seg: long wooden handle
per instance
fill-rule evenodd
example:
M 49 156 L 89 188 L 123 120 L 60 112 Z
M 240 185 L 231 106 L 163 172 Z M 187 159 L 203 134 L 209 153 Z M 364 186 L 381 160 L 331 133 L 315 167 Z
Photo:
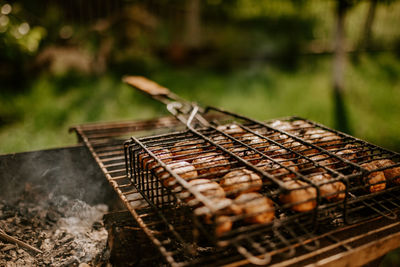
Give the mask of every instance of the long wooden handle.
M 22 241 L 11 236 L 7 234 L 1 229 L 0 230 L 0 238 L 4 240 L 9 242 L 14 243 L 24 248 L 34 252 L 37 253 L 43 253 L 42 251 Z
M 129 85 L 154 97 L 155 96 L 167 96 L 171 95 L 171 92 L 166 88 L 158 84 L 157 83 L 146 78 L 141 76 L 125 76 L 122 81 Z

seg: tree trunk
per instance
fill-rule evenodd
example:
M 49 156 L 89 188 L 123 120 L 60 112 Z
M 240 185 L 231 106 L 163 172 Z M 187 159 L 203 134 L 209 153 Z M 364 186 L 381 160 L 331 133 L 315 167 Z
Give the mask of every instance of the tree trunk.
M 343 96 L 344 92 L 344 78 L 346 59 L 347 57 L 345 49 L 345 21 L 346 13 L 348 6 L 346 0 L 338 0 L 336 11 L 336 27 L 334 45 L 333 73 L 333 91 L 335 107 L 335 124 L 336 129 L 346 132 L 349 132 L 349 128 L 347 118 L 347 114 Z
M 378 0 L 370 0 L 370 3 L 367 15 L 365 22 L 363 31 L 359 44 L 359 49 L 362 50 L 366 50 L 370 48 L 371 44 L 371 39 L 372 27 L 375 17 Z
M 190 48 L 198 48 L 201 44 L 201 0 L 187 0 L 186 11 L 186 15 L 185 22 L 186 20 L 185 31 L 185 45 Z

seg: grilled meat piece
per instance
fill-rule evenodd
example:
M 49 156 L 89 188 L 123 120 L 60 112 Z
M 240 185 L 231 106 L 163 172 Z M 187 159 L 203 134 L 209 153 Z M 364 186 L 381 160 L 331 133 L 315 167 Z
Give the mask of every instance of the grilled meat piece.
M 228 173 L 221 179 L 220 183 L 222 187 L 225 191 L 227 195 L 239 195 L 240 193 L 255 192 L 260 190 L 262 186 L 262 181 L 260 176 L 250 170 L 244 169 L 236 170 Z
M 369 162 L 367 163 L 361 164 L 360 166 L 368 170 L 369 171 L 373 171 L 369 174 L 365 177 L 363 177 L 362 182 L 364 185 L 368 186 L 368 189 L 371 193 L 381 191 L 385 189 L 386 187 L 386 179 L 383 171 L 374 171 L 375 170 L 379 168 L 373 162 Z
M 215 143 L 220 145 L 224 147 L 224 148 L 228 148 L 228 149 L 234 146 L 234 145 L 233 141 L 225 136 L 221 135 L 216 135 L 218 136 L 214 136 L 211 138 Z
M 212 152 L 212 153 L 201 154 L 198 158 L 193 160 L 192 163 L 198 171 L 199 175 L 206 174 L 213 174 L 226 170 L 230 169 L 229 161 L 228 160 L 225 156 Z
M 156 146 L 158 147 L 153 147 L 149 148 L 150 151 L 155 154 L 156 157 L 165 163 L 171 162 L 172 160 L 172 155 L 168 149 L 160 147 Z M 151 157 L 148 153 L 143 150 L 139 155 L 139 163 L 141 163 L 142 168 L 146 168 L 146 166 L 149 170 L 154 168 L 158 163 L 156 160 Z
M 400 184 L 400 166 L 395 167 L 389 168 L 383 170 L 385 178 L 390 181 L 396 184 Z M 389 167 L 396 164 L 396 163 L 391 160 L 387 159 L 384 159 L 380 160 L 376 160 L 372 162 L 370 163 L 372 163 L 379 168 L 384 168 Z
M 291 204 L 290 207 L 293 210 L 299 212 L 304 212 L 312 210 L 316 207 L 316 203 L 317 192 L 315 188 L 302 181 L 298 180 L 287 179 L 284 184 L 288 191 L 280 195 L 280 201 L 285 204 Z
M 221 215 L 219 216 L 217 216 L 215 222 L 216 224 L 215 228 L 215 232 L 216 236 L 220 236 L 224 233 L 228 232 L 232 229 L 233 223 L 230 217 L 231 216 Z
M 277 120 L 269 124 L 271 127 L 282 131 L 289 131 L 293 129 L 293 127 L 291 123 L 286 121 Z
M 355 163 L 357 162 L 357 152 L 353 149 L 343 149 L 345 150 L 341 150 L 336 152 L 333 152 L 338 156 L 345 159 Z
M 271 222 L 274 218 L 274 206 L 272 201 L 268 198 L 258 193 L 253 192 L 251 193 L 246 193 L 242 194 L 235 198 L 234 202 L 238 207 L 240 209 L 240 213 L 245 216 L 244 221 L 250 223 L 259 223 L 259 224 Z
M 255 151 L 248 149 L 250 148 L 244 147 L 235 147 L 237 148 L 229 149 L 232 152 L 236 155 L 248 161 L 252 164 L 256 164 L 262 159 L 262 155 L 261 155 Z
M 219 201 L 223 199 L 225 199 L 225 192 L 219 184 L 210 180 L 206 179 L 196 179 L 188 182 L 192 189 L 197 191 L 199 192 L 206 197 L 211 201 Z M 195 198 L 191 197 L 189 193 L 187 192 L 183 192 L 179 195 L 191 206 L 195 206 L 199 204 L 198 200 Z
M 279 177 L 279 179 L 290 178 L 294 178 L 296 175 L 292 172 L 296 172 L 300 169 L 291 161 L 284 158 L 274 158 L 274 160 L 281 164 L 281 165 L 278 164 L 270 160 L 266 159 L 260 161 L 257 165 L 260 169 L 269 173 L 275 176 Z M 289 170 L 288 170 L 280 165 L 286 166 Z
M 325 154 L 320 154 L 312 156 L 308 158 L 315 162 L 321 166 L 327 167 L 329 168 L 333 168 L 333 165 L 334 161 L 329 155 Z M 303 158 L 302 158 L 297 161 L 301 164 L 299 168 L 303 170 L 301 171 L 305 171 L 313 173 L 320 172 L 324 172 L 326 171 L 322 168 L 316 167 L 313 162 L 307 159 Z
M 308 179 L 317 184 L 319 184 L 319 189 L 322 197 L 326 198 L 329 201 L 339 201 L 344 199 L 345 197 L 345 192 L 346 188 L 344 184 L 343 183 L 338 181 L 334 182 L 330 181 L 333 179 L 332 176 L 326 173 L 321 173 L 323 174 L 317 174 L 307 177 Z
M 206 144 L 202 141 L 197 140 L 194 140 L 190 141 L 182 141 L 178 142 L 170 149 L 175 159 L 180 160 L 185 160 L 189 162 L 197 155 L 203 151 L 203 146 Z
M 329 149 L 335 148 L 339 147 L 342 141 L 341 137 L 335 134 L 325 130 L 316 128 L 315 129 L 311 129 L 306 131 L 303 138 L 307 141 L 312 143 L 318 146 L 325 147 L 329 147 Z
M 269 145 L 271 146 L 267 146 L 264 151 L 265 154 L 271 156 L 277 156 L 281 158 L 291 158 L 293 157 L 293 153 L 288 150 L 277 145 Z
M 184 161 L 179 161 L 181 162 L 178 162 L 167 164 L 167 167 L 171 168 L 172 172 L 173 172 L 181 177 L 186 180 L 195 179 L 198 175 L 198 173 L 193 165 L 189 163 Z M 170 187 L 175 185 L 177 180 L 161 167 L 159 167 L 156 172 L 159 178 L 165 186 Z
M 226 125 L 221 125 L 217 127 L 217 129 L 227 134 L 232 135 L 242 134 L 245 133 L 245 130 L 239 126 L 235 124 L 228 124 Z

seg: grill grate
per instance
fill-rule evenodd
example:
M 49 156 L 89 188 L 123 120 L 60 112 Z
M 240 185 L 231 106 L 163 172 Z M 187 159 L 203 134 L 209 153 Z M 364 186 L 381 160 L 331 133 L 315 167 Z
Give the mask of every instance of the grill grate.
M 304 237 L 297 229 L 305 229 L 305 234 L 310 235 L 310 229 L 315 229 L 319 222 L 334 224 L 341 220 L 347 223 L 353 223 L 381 215 L 395 220 L 396 214 L 391 210 L 396 204 L 389 196 L 390 192 L 398 190 L 397 182 L 400 172 L 395 174 L 392 181 L 387 181 L 383 171 L 390 167 L 375 166 L 371 167 L 373 162 L 391 159 L 399 161 L 397 154 L 328 128 L 300 118 L 290 118 L 266 124 L 214 108 L 207 109 L 217 111 L 234 118 L 229 124 L 214 123 L 208 127 L 195 129 L 189 126 L 187 131 L 137 139 L 133 137 L 125 145 L 126 166 L 129 176 L 147 201 L 162 214 L 166 209 L 181 210 L 184 218 L 191 218 L 191 223 L 200 232 L 193 237 L 202 236 L 199 240 L 186 239 L 188 243 L 199 242 L 204 235 L 208 240 L 221 246 L 233 245 L 250 260 L 253 256 L 242 244 L 249 243 L 257 255 L 266 254 L 266 244 L 251 237 L 268 236 L 276 236 L 275 224 L 284 225 L 292 234 L 285 242 L 290 243 L 292 239 L 299 244 Z M 395 162 L 391 161 L 390 166 L 392 170 L 400 170 Z M 261 208 L 256 208 L 250 204 L 256 198 L 256 205 L 265 205 Z M 251 198 L 242 196 L 254 192 Z M 234 205 L 239 206 L 240 211 L 233 210 Z M 295 228 L 288 226 L 296 221 Z M 268 205 L 266 199 L 274 204 Z M 246 202 L 239 202 L 242 197 Z
M 366 218 L 364 214 L 372 215 L 370 205 L 388 217 L 397 215 L 399 199 L 396 187 L 389 187 L 383 192 L 374 193 L 375 198 L 368 198 L 369 194 L 351 196 L 349 191 L 346 215 L 351 215 L 353 225 L 346 226 L 342 223 L 346 216 L 340 216 L 334 222 L 330 219 L 333 215 L 337 217 L 336 209 L 340 208 L 337 203 L 320 203 L 317 213 L 322 222 L 312 235 L 309 231 L 309 224 L 302 221 L 303 213 L 289 213 L 291 220 L 275 220 L 271 226 L 264 229 L 257 229 L 259 225 L 245 225 L 246 234 L 251 233 L 247 239 L 242 239 L 238 245 L 226 248 L 210 246 L 208 242 L 200 242 L 197 247 L 190 241 L 194 238 L 190 223 L 179 218 L 186 215 L 186 211 L 182 210 L 161 209 L 148 204 L 145 198 L 138 191 L 127 176 L 122 145 L 127 136 L 138 135 L 147 136 L 154 133 L 165 132 L 165 128 L 176 130 L 179 124 L 175 119 L 165 118 L 164 119 L 120 124 L 100 124 L 79 126 L 74 128 L 80 138 L 88 147 L 109 181 L 120 196 L 128 209 L 150 239 L 157 247 L 168 263 L 174 266 L 195 265 L 223 265 L 228 264 L 241 265 L 249 263 L 245 256 L 251 259 L 252 255 L 263 255 L 267 261 L 269 256 L 272 265 L 286 266 L 299 262 L 309 263 L 314 261 L 316 256 L 322 255 L 326 257 L 340 253 L 344 255 L 348 253 L 356 254 L 360 246 L 369 242 L 378 232 L 385 236 L 389 230 L 393 232 L 399 231 L 400 227 L 397 223 L 391 223 L 387 218 Z M 360 140 L 337 133 L 342 139 L 351 144 L 358 144 L 363 147 L 363 152 L 368 151 L 378 154 L 382 157 L 389 157 L 398 155 L 388 153 L 384 150 L 368 144 Z M 337 173 L 336 178 L 359 166 L 335 168 Z M 240 124 L 253 130 L 257 129 L 257 124 L 253 122 Z M 274 192 L 262 191 L 273 198 Z M 322 167 L 326 170 L 326 166 L 313 165 L 315 169 Z M 242 254 L 237 252 L 237 247 L 243 248 Z M 143 141 L 150 142 L 151 138 L 145 137 Z M 322 219 L 329 220 L 329 224 L 324 224 Z M 293 152 L 288 153 L 297 155 L 297 160 L 302 157 Z M 360 157 L 367 161 L 361 152 Z M 186 130 L 179 134 L 188 134 Z M 361 190 L 354 187 L 356 193 Z M 207 130 L 200 133 L 208 134 Z M 232 239 L 234 244 L 238 239 Z M 323 129 L 320 125 L 312 124 Z M 287 131 L 290 135 L 294 131 Z M 236 237 L 234 232 L 231 236 Z M 299 166 L 297 162 L 293 165 Z

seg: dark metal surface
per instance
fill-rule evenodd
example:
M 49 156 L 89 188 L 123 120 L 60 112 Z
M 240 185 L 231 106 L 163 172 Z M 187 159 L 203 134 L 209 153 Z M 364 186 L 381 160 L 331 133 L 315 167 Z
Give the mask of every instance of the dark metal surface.
M 114 194 L 107 183 L 104 179 L 104 175 L 98 167 L 93 158 L 85 146 L 77 146 L 60 148 L 28 152 L 0 155 L 0 187 L 1 189 L 0 198 L 10 200 L 16 199 L 21 197 L 25 190 L 25 186 L 30 186 L 46 195 L 53 194 L 54 196 L 61 195 L 82 200 L 90 204 L 107 203 L 112 199 Z

